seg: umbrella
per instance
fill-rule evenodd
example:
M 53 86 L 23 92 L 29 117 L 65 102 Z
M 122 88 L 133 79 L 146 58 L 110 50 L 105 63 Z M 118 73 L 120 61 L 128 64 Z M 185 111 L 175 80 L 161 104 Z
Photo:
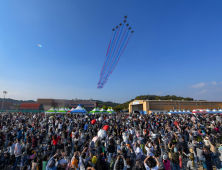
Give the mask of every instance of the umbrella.
M 62 115 L 58 115 L 57 117 L 62 117 Z
M 54 117 L 52 116 L 48 117 L 51 119 Z

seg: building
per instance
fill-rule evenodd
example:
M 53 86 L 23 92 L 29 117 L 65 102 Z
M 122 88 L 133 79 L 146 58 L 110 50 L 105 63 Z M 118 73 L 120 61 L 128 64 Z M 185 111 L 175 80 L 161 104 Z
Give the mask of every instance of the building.
M 42 104 L 36 103 L 23 103 L 19 106 L 19 110 L 30 110 L 43 111 L 44 109 Z
M 38 99 L 37 102 L 38 103 L 43 105 L 45 111 L 48 110 L 53 107 L 55 108 L 64 107 L 73 108 L 71 107 L 76 107 L 80 104 L 83 107 L 88 111 L 90 111 L 97 106 L 96 101 L 84 100 L 73 100 L 57 99 Z
M 2 110 L 14 110 L 15 108 L 14 104 L 12 103 L 14 102 L 3 101 L 5 102 L 1 101 L 0 102 L 0 110 L 2 108 Z M 1 107 L 3 106 L 3 108 Z
M 133 113 L 131 112 L 136 111 L 142 112 L 146 114 L 151 113 L 163 114 L 168 112 L 171 110 L 188 110 L 188 108 L 191 112 L 194 109 L 202 109 L 204 110 L 208 108 L 208 109 L 213 110 L 215 107 L 215 109 L 219 109 L 222 108 L 222 102 L 206 101 L 192 101 L 174 100 L 133 100 L 129 105 L 129 113 Z
M 92 101 L 82 100 L 80 101 L 76 100 L 78 101 L 72 100 L 69 101 L 69 106 L 70 108 L 75 107 L 77 107 L 79 104 L 83 107 L 88 111 L 92 111 L 96 106 L 97 108 L 97 104 L 96 101 Z

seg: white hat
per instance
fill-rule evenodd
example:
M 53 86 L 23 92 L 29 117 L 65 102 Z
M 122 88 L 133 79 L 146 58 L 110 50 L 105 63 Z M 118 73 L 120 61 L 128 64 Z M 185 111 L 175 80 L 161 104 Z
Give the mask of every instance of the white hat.
M 166 160 L 167 159 L 167 155 L 163 155 L 163 159 Z

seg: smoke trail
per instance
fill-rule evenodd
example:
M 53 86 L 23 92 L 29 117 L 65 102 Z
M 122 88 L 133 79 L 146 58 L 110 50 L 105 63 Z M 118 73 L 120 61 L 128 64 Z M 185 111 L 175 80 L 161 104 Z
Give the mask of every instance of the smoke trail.
M 123 50 L 120 55 L 115 65 L 110 74 L 112 74 L 112 73 L 116 66 L 118 62 L 121 57 L 121 56 L 123 53 L 131 37 L 132 33 L 131 34 L 124 47 Z
M 100 80 L 99 85 L 103 79 L 103 78 L 106 74 L 108 70 L 107 69 L 109 68 L 110 64 L 109 60 L 110 62 L 110 57 L 112 60 L 112 52 L 114 48 L 117 37 L 120 29 L 118 27 L 117 30 L 118 28 L 118 33 L 116 34 L 114 43 L 112 47 L 111 48 L 111 52 L 109 53 L 108 60 L 107 64 L 103 72 L 102 77 Z M 108 68 L 107 66 L 108 64 Z
M 125 34 L 127 27 L 126 25 L 126 28 L 120 42 L 116 52 L 114 58 L 116 58 L 116 55 L 118 51 L 120 46 Z M 114 66 L 112 65 L 116 63 L 112 63 L 111 68 Z M 110 71 L 109 70 L 109 72 L 110 72 Z M 108 75 L 109 75 L 109 74 L 108 73 Z
M 108 56 L 105 61 L 104 64 L 104 68 L 106 65 L 109 57 L 110 51 L 109 49 Z M 98 84 L 99 85 L 102 79 L 104 73 L 104 69 L 102 72 L 102 76 L 101 74 Z M 116 33 L 116 29 L 111 43 L 111 47 L 109 48 L 112 48 L 113 43 Z
M 121 34 L 123 29 L 125 25 L 125 22 L 123 25 L 120 33 L 116 44 L 115 45 L 114 50 L 112 54 L 112 58 L 111 56 L 112 59 L 110 63 L 111 63 L 108 69 L 106 70 L 108 71 L 107 75 L 109 75 L 110 72 L 112 67 L 113 63 L 115 60 L 116 55 L 115 55 L 117 51 L 116 52 L 116 48 L 118 44 L 119 40 L 122 35 L 123 34 Z M 126 26 L 126 28 L 127 28 L 127 27 Z M 125 35 L 125 32 L 124 33 Z
M 109 51 L 109 50 L 111 42 L 113 35 L 113 31 L 112 34 L 108 48 L 106 56 L 106 59 Z M 105 65 L 105 61 L 104 63 L 101 71 L 100 78 L 101 76 L 101 75 L 103 71 Z
M 116 58 L 117 59 L 118 58 L 124 44 L 129 32 L 129 29 L 127 33 L 127 34 L 124 40 L 118 53 Z M 111 74 L 107 75 L 102 84 L 103 87 L 104 85 L 107 81 L 109 76 L 111 76 L 109 75 Z M 116 63 L 116 60 L 115 61 L 114 63 Z M 110 69 L 113 70 L 113 68 Z M 117 64 L 115 64 L 115 65 L 116 65 Z M 104 81 L 105 81 L 105 82 L 104 83 Z

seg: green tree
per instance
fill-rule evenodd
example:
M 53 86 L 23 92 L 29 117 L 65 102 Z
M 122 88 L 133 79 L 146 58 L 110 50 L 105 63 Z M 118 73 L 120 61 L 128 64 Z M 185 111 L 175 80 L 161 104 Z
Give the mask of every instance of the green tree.
M 105 105 L 103 105 L 103 109 L 107 110 L 109 108 Z

